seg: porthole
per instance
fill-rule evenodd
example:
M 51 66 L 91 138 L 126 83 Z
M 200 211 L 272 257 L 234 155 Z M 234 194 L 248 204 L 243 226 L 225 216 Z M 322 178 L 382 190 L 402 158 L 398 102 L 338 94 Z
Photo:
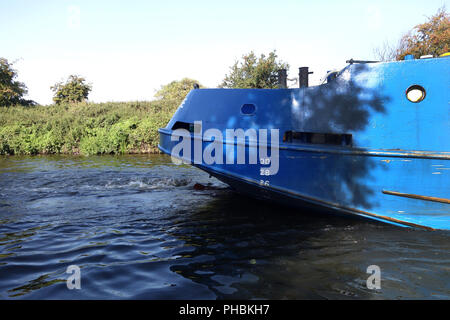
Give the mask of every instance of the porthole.
M 423 101 L 426 95 L 426 91 L 425 90 L 422 86 L 418 85 L 411 85 L 406 91 L 406 95 L 407 99 L 411 102 L 416 103 Z
M 256 106 L 253 104 L 243 104 L 241 108 L 241 113 L 245 115 L 253 115 L 256 111 Z

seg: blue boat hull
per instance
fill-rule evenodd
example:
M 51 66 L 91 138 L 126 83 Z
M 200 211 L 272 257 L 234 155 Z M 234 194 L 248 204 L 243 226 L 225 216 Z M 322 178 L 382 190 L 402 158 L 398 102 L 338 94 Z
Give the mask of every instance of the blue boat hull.
M 421 228 L 450 230 L 450 145 L 449 93 L 450 58 L 441 58 L 347 67 L 334 82 L 311 88 L 266 90 L 258 89 L 203 89 L 191 91 L 166 128 L 160 129 L 160 150 L 194 165 L 227 183 L 238 191 L 257 197 L 294 205 L 324 208 L 346 214 L 361 216 L 401 226 Z M 258 155 L 260 142 L 249 134 L 243 140 L 227 138 L 226 130 L 231 128 L 254 129 L 258 134 L 260 129 L 267 129 L 268 135 L 265 143 L 272 154 L 277 154 L 277 169 L 275 174 L 264 173 L 273 163 L 265 163 Z M 217 161 L 213 163 L 195 158 L 199 148 L 202 154 L 215 142 L 219 141 L 224 158 L 231 156 L 230 163 Z M 426 98 L 419 103 L 412 103 L 405 98 L 405 89 L 414 84 L 419 84 L 426 89 Z M 173 154 L 183 136 L 190 139 L 189 149 L 179 154 Z M 179 124 L 193 124 L 201 121 L 201 131 L 175 130 Z M 245 151 L 246 162 L 237 164 L 236 154 L 239 146 Z M 242 114 L 243 105 L 253 105 L 250 114 Z M 217 134 L 213 137 L 202 134 L 214 128 Z M 290 139 L 289 132 L 296 132 L 301 139 Z M 274 141 L 271 129 L 277 129 L 280 134 Z M 248 160 L 256 153 L 257 164 Z

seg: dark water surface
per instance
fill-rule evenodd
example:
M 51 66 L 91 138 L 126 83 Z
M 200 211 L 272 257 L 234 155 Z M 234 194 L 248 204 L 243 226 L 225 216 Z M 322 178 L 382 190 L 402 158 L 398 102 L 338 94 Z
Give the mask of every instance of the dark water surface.
M 237 195 L 223 184 L 197 169 L 187 166 L 174 166 L 168 156 L 154 156 L 86 157 L 43 156 L 33 157 L 0 157 L 0 299 L 20 298 L 31 299 L 248 299 L 257 298 L 280 299 L 416 299 L 450 299 L 450 233 L 418 231 L 355 219 L 309 213 L 256 201 Z M 81 267 L 81 290 L 69 290 L 65 282 L 70 275 L 66 271 L 69 264 Z M 372 264 L 381 268 L 381 290 L 367 289 L 367 268 Z M 211 184 L 207 190 L 194 190 L 195 183 Z

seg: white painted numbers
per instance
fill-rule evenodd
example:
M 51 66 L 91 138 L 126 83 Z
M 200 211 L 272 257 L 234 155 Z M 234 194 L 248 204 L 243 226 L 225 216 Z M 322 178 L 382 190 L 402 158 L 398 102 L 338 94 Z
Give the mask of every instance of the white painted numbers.
M 266 168 L 262 167 L 260 169 L 260 175 L 263 176 L 269 176 L 271 175 L 270 168 Z M 271 159 L 267 157 L 263 158 L 260 158 L 260 165 L 270 165 L 271 161 Z M 268 180 L 262 180 L 261 178 L 260 183 L 261 186 L 266 186 L 266 187 L 270 186 L 270 181 Z

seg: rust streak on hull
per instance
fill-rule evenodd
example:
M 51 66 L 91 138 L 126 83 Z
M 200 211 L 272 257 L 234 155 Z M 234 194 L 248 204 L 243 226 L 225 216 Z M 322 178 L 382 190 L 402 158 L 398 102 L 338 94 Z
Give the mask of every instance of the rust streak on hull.
M 427 196 L 418 195 L 414 194 L 400 193 L 401 192 L 383 190 L 382 193 L 385 194 L 391 195 L 404 197 L 422 200 L 429 201 L 444 203 L 450 204 L 450 199 L 433 197 Z

